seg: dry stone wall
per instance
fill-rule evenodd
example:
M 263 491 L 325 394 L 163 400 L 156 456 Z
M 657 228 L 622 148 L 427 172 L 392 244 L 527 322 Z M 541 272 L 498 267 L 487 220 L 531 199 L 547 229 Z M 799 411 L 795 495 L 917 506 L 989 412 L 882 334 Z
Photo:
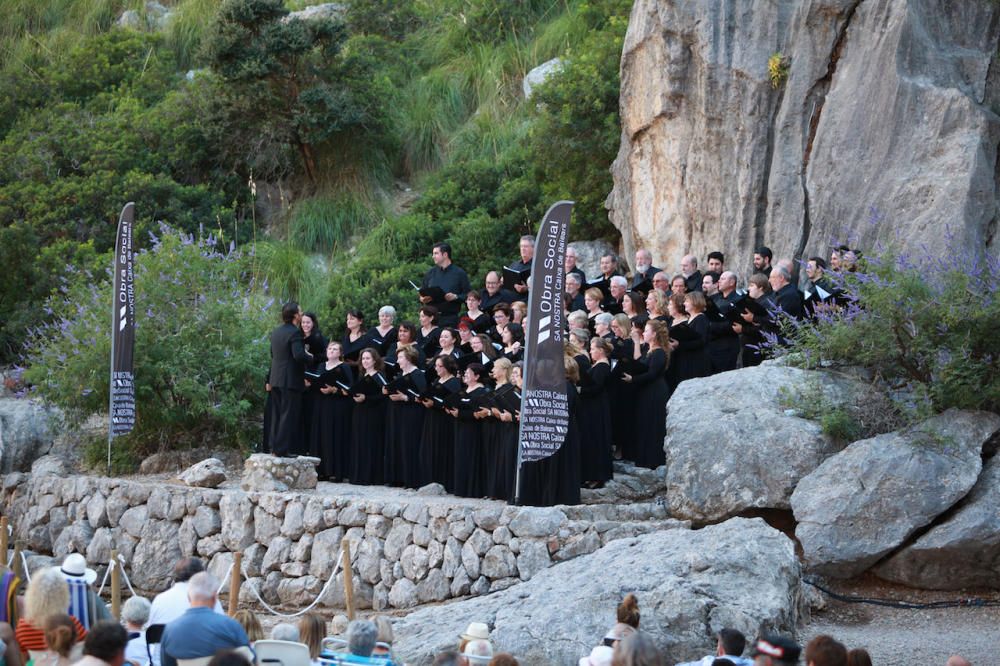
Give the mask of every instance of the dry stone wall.
M 551 564 L 595 551 L 611 540 L 672 528 L 686 528 L 688 523 L 668 519 L 666 505 L 656 502 L 548 508 L 510 507 L 494 502 L 396 492 L 398 499 L 386 501 L 314 491 L 264 492 L 188 487 L 158 481 L 14 473 L 3 476 L 0 506 L 13 522 L 16 538 L 25 540 L 30 550 L 60 558 L 73 551 L 84 553 L 92 566 L 106 564 L 114 547 L 126 558 L 126 571 L 137 588 L 153 593 L 169 586 L 172 564 L 183 555 L 204 557 L 215 576 L 224 577 L 236 552 L 241 552 L 247 577 L 241 592 L 242 602 L 253 602 L 251 586 L 269 603 L 301 608 L 317 597 L 334 569 L 344 537 L 350 544 L 356 603 L 362 608 L 403 608 L 469 595 L 481 595 L 526 581 Z M 343 587 L 341 573 L 319 603 L 327 607 L 343 607 Z

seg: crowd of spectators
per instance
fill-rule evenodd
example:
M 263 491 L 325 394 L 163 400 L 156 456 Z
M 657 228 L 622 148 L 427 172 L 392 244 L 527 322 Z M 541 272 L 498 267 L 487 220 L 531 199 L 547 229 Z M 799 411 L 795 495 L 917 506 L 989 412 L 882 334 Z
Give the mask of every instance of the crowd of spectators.
M 91 586 L 96 577 L 80 555 L 70 555 L 61 566 L 36 570 L 27 587 L 15 629 L 0 622 L 0 666 L 214 666 L 338 666 L 345 664 L 392 666 L 403 664 L 394 653 L 392 621 L 386 616 L 350 621 L 343 637 L 329 635 L 327 619 L 316 613 L 304 613 L 293 622 L 274 624 L 268 636 L 254 612 L 240 609 L 233 618 L 223 613 L 218 597 L 221 584 L 198 558 L 182 558 L 174 568 L 174 584 L 152 601 L 134 595 L 122 606 L 120 622 L 104 617 L 111 614 Z M 764 634 L 750 641 L 736 628 L 723 628 L 717 633 L 715 653 L 675 666 L 872 666 L 873 662 L 865 648 L 849 649 L 829 635 L 816 636 L 802 648 L 791 636 Z M 588 654 L 579 658 L 579 666 L 673 666 L 650 633 L 642 630 L 638 597 L 630 592 L 616 609 L 615 622 Z M 456 640 L 455 648 L 440 652 L 433 657 L 433 666 L 519 666 L 517 655 L 497 650 L 488 624 L 473 620 Z M 954 654 L 945 666 L 972 666 L 965 658 Z

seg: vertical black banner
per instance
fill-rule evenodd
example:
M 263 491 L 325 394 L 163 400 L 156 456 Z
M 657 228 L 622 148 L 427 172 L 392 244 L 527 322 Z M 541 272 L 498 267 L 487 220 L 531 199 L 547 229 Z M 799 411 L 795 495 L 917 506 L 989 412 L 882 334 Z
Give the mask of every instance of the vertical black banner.
M 565 439 L 569 423 L 567 387 L 564 363 L 564 314 L 563 299 L 565 274 L 564 259 L 573 202 L 560 201 L 550 207 L 543 220 L 537 236 L 530 280 L 528 319 L 524 360 L 524 375 L 520 424 L 520 462 L 528 462 L 543 459 L 558 451 Z
M 110 465 L 110 442 L 113 437 L 131 432 L 135 422 L 135 398 L 133 365 L 135 330 L 135 304 L 133 250 L 134 204 L 130 202 L 123 208 L 119 221 L 115 247 L 110 388 L 109 461 Z

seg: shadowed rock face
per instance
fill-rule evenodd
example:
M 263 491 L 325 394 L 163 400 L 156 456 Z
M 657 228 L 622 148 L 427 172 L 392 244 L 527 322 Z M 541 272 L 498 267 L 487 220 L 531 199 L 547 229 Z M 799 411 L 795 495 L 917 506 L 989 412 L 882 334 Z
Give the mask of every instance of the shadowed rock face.
M 636 0 L 622 54 L 622 142 L 612 170 L 615 184 L 607 203 L 612 221 L 622 232 L 627 257 L 640 245 L 652 250 L 655 265 L 675 266 L 688 250 L 703 258 L 710 250 L 726 250 L 734 270 L 748 270 L 754 246 L 766 243 L 779 256 L 826 255 L 832 240 L 870 249 L 878 241 L 898 241 L 906 251 L 941 253 L 948 232 L 956 237 L 956 247 L 998 249 L 994 239 L 998 218 L 1000 111 L 1000 5 L 989 2 L 875 2 L 871 0 L 788 0 L 733 3 L 695 3 L 672 0 Z M 768 58 L 779 53 L 786 57 L 787 79 L 774 88 L 768 76 Z

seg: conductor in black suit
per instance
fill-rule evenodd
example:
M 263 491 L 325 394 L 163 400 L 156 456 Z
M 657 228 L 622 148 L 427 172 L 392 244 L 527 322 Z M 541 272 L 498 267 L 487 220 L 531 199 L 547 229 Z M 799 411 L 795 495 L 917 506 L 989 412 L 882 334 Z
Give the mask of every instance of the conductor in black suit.
M 311 355 L 305 351 L 302 332 L 298 325 L 302 314 L 297 302 L 288 302 L 282 308 L 282 323 L 270 333 L 271 357 L 269 383 L 271 388 L 272 412 L 270 443 L 273 454 L 277 456 L 288 457 L 290 450 L 300 445 L 302 397 L 305 390 L 304 375 L 306 363 L 311 359 Z

